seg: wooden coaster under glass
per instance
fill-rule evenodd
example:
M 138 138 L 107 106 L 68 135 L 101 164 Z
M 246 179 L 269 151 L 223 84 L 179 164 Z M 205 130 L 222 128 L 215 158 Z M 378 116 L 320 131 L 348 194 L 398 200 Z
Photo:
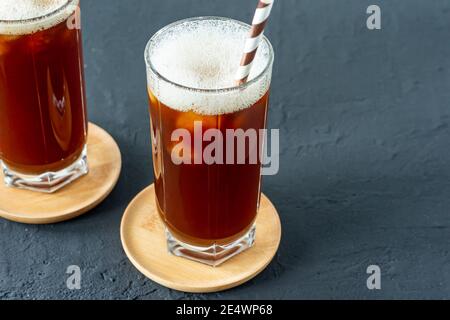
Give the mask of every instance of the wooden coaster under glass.
M 110 193 L 117 183 L 121 170 L 122 163 L 120 150 L 113 138 L 102 128 L 90 123 L 87 146 L 87 159 L 89 172 L 56 192 L 50 194 L 7 187 L 3 182 L 3 173 L 0 172 L 0 217 L 17 222 L 29 224 L 47 224 L 60 222 L 72 219 L 86 213 L 102 202 Z
M 217 267 L 213 267 L 198 262 L 175 256 L 169 253 L 164 224 L 157 211 L 155 197 L 154 186 L 151 185 L 134 198 L 126 210 L 122 220 L 121 229 L 121 238 L 124 249 L 129 259 L 138 270 L 152 280 L 166 287 L 184 292 L 199 293 L 218 292 L 238 286 L 252 279 L 265 269 L 273 259 L 279 247 L 281 238 L 281 225 L 279 216 L 276 209 L 267 197 L 262 196 L 260 209 L 256 223 L 256 239 L 253 247 L 239 254 Z

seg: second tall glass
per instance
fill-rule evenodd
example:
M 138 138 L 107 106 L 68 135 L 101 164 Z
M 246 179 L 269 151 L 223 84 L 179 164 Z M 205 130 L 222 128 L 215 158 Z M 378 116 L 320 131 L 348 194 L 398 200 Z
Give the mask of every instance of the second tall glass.
M 79 0 L 29 1 L 25 8 L 15 8 L 16 4 L 13 0 L 0 1 L 0 155 L 5 181 L 8 186 L 46 192 L 54 192 L 88 172 L 86 153 L 87 125 L 86 104 L 81 33 L 79 22 Z

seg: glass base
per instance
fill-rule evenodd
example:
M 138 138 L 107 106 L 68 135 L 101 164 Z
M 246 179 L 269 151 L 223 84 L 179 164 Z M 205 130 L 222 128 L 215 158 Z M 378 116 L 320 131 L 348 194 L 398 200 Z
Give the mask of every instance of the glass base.
M 254 225 L 247 234 L 246 234 L 241 238 L 230 244 L 226 245 L 218 245 L 216 244 L 209 247 L 201 247 L 189 245 L 180 241 L 174 237 L 170 231 L 166 228 L 166 235 L 169 253 L 170 253 L 176 256 L 185 258 L 216 267 L 222 264 L 233 257 L 252 247 L 255 243 L 256 229 L 256 225 Z
M 87 151 L 87 147 L 85 147 L 80 157 L 71 165 L 65 169 L 57 172 L 48 172 L 37 176 L 33 175 L 26 175 L 18 173 L 10 169 L 2 161 L 2 168 L 4 176 L 4 183 L 9 187 L 45 193 L 53 193 L 68 185 L 75 180 L 88 173 Z

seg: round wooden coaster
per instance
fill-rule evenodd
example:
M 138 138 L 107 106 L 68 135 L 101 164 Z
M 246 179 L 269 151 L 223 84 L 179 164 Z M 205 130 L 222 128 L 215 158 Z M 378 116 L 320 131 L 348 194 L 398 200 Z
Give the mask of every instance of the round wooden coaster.
M 122 220 L 121 229 L 121 238 L 124 249 L 128 257 L 136 268 L 150 279 L 166 287 L 180 291 L 195 293 L 206 293 L 222 291 L 242 284 L 253 278 L 266 268 L 277 252 L 281 238 L 281 224 L 276 208 L 265 196 L 262 197 L 261 208 L 256 222 L 257 226 L 255 246 L 233 258 L 216 268 L 172 255 L 168 253 L 163 224 L 156 209 L 154 189 L 153 184 L 140 193 L 130 204 L 126 210 Z
M 92 209 L 100 203 L 110 194 L 117 182 L 121 171 L 121 156 L 119 148 L 113 138 L 102 128 L 90 123 L 88 141 L 88 155 L 89 173 L 53 194 L 48 194 L 10 188 L 6 187 L 3 182 L 3 176 L 0 171 L 0 217 L 17 222 L 31 224 L 47 224 L 60 222 L 72 219 L 85 213 Z

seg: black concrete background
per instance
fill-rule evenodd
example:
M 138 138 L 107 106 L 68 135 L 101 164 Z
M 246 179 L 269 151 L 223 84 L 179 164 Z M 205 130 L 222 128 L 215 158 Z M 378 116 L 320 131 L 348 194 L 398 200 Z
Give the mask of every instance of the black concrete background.
M 450 298 L 450 148 L 449 72 L 450 68 L 450 3 L 446 0 L 399 0 L 395 1 L 337 0 L 278 0 L 267 33 L 274 45 L 277 54 L 272 91 L 270 127 L 281 128 L 282 147 L 281 170 L 278 176 L 265 178 L 264 192 L 270 196 L 280 211 L 284 228 L 282 245 L 274 262 L 257 278 L 238 288 L 220 294 L 192 295 L 168 290 L 143 277 L 128 261 L 122 249 L 119 234 L 120 219 L 128 202 L 152 180 L 145 72 L 143 53 L 146 42 L 153 33 L 170 22 L 191 16 L 218 15 L 250 21 L 255 1 L 181 0 L 83 0 L 83 17 L 87 85 L 90 120 L 108 129 L 122 148 L 124 164 L 121 179 L 113 194 L 90 214 L 70 222 L 48 226 L 28 226 L 0 220 L 0 298 L 101 298 L 110 299 L 307 298 Z M 366 27 L 366 9 L 372 3 L 382 7 L 382 31 L 369 31 Z M 382 290 L 374 292 L 366 288 L 366 268 L 373 263 L 382 268 Z M 82 290 L 72 292 L 66 288 L 66 267 L 78 264 L 82 270 Z

